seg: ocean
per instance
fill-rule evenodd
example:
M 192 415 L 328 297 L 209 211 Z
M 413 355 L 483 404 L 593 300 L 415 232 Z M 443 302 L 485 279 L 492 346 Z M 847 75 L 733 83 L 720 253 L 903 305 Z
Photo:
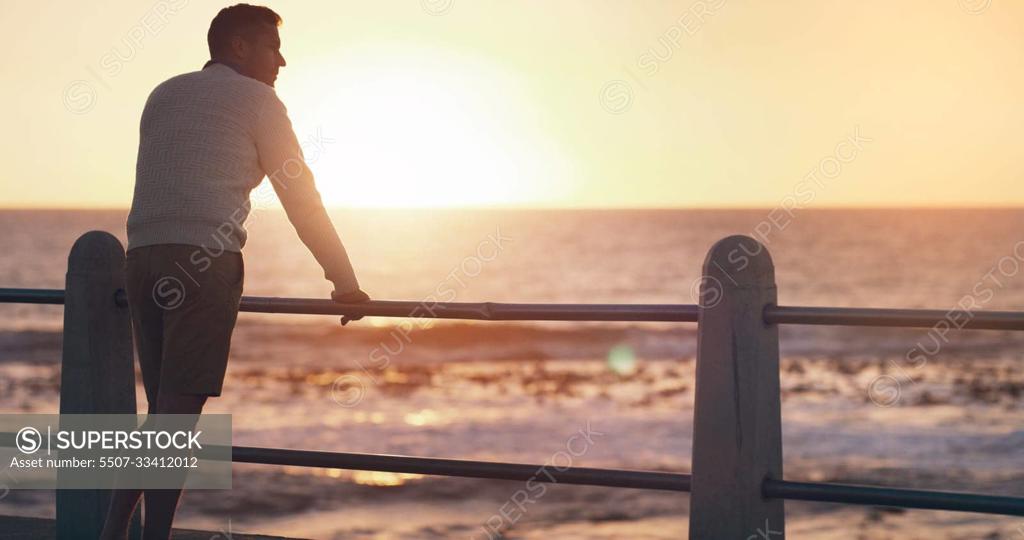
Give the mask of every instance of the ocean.
M 236 328 L 224 394 L 208 403 L 206 411 L 233 414 L 235 444 L 276 447 L 546 463 L 581 429 L 597 435 L 572 465 L 688 472 L 691 441 L 695 324 L 656 323 L 490 322 L 413 320 L 399 333 L 396 319 L 368 317 L 341 328 L 336 317 L 242 313 Z M 780 305 L 913 308 L 1021 310 L 1024 304 L 1024 209 L 959 209 L 713 210 L 639 210 L 349 210 L 332 214 L 365 291 L 379 300 L 587 303 L 695 303 L 701 264 L 712 243 L 728 234 L 750 234 L 765 243 L 775 263 Z M 787 479 L 879 484 L 1024 495 L 1023 338 L 1010 332 L 964 331 L 940 336 L 928 329 L 784 327 L 781 332 L 785 472 Z M 504 482 L 238 464 L 232 492 L 187 492 L 179 512 L 178 526 L 322 538 L 676 538 L 687 533 L 687 495 L 556 485 L 514 520 L 499 510 L 520 485 Z M 63 288 L 67 252 L 79 234 L 105 229 L 124 241 L 124 210 L 5 210 L 0 213 L 0 287 Z M 787 503 L 788 532 L 796 538 L 1015 538 L 1024 520 L 968 514 Z M 58 412 L 61 307 L 0 305 L 0 407 L 9 412 Z M 280 210 L 256 209 L 247 226 L 245 295 L 328 298 L 331 286 Z M 0 500 L 1 514 L 53 516 L 53 492 L 12 491 Z M 879 393 L 874 382 L 884 375 L 898 382 L 898 393 Z M 926 363 L 907 362 L 911 351 L 928 351 Z M 140 386 L 137 392 L 140 410 L 146 403 Z

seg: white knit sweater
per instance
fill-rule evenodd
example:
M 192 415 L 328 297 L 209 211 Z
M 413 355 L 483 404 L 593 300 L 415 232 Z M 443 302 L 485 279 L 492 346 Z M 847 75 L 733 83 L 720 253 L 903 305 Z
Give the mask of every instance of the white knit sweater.
M 249 193 L 267 176 L 299 236 L 323 268 L 339 294 L 359 289 L 349 258 L 325 210 L 285 109 L 272 87 L 241 74 L 224 64 L 214 63 L 201 70 L 176 76 L 158 85 L 149 96 L 142 114 L 134 196 L 127 222 L 128 249 L 147 245 L 176 243 L 200 246 L 214 257 L 224 250 L 240 252 L 247 239 L 243 224 L 250 211 Z

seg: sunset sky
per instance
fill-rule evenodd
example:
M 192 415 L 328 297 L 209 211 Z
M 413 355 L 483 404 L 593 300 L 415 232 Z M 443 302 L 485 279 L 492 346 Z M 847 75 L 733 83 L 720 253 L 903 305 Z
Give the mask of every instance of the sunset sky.
M 1024 201 L 1020 131 L 1024 121 L 1024 3 L 1011 0 L 819 1 L 756 2 L 735 0 L 633 1 L 594 0 L 492 1 L 486 0 L 318 1 L 269 2 L 282 17 L 282 52 L 288 62 L 276 83 L 328 206 L 770 207 L 791 196 L 807 207 L 898 205 L 1021 205 Z M 205 31 L 218 9 L 230 4 L 198 0 L 89 2 L 6 2 L 7 38 L 0 98 L 7 108 L 0 142 L 7 162 L 0 180 L 0 207 L 127 207 L 131 201 L 140 114 L 150 89 L 170 76 L 200 68 L 208 57 Z

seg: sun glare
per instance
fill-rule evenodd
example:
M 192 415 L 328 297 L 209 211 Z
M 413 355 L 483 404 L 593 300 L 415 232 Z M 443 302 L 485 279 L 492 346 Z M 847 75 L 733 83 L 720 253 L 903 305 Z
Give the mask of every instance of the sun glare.
M 315 148 L 305 150 L 326 205 L 365 207 L 432 207 L 523 204 L 556 196 L 546 186 L 571 184 L 567 160 L 535 124 L 537 115 L 516 78 L 485 63 L 441 52 L 431 55 L 412 48 L 321 59 L 322 71 L 316 78 L 300 83 L 298 93 L 306 97 L 290 107 L 301 142 L 303 130 L 321 134 Z

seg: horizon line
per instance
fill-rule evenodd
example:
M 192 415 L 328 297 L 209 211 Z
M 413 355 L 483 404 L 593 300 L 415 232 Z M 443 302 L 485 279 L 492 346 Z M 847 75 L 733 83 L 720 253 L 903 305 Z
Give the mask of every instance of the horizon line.
M 784 207 L 777 205 L 765 205 L 677 206 L 599 206 L 493 205 L 431 206 L 346 206 L 324 205 L 328 211 L 481 211 L 485 210 L 504 211 L 584 211 L 591 210 L 614 211 L 637 210 L 660 211 L 677 211 L 681 210 L 696 211 L 725 211 L 756 210 L 771 211 L 777 209 L 785 212 Z M 795 213 L 811 210 L 1000 210 L 1024 210 L 1024 203 L 1016 205 L 942 205 L 900 204 L 868 205 L 825 205 L 810 207 L 794 207 L 790 209 Z M 42 206 L 27 205 L 23 206 L 0 206 L 1 211 L 130 211 L 130 206 Z M 275 205 L 274 207 L 253 209 L 260 211 L 270 210 L 284 212 L 284 207 Z

